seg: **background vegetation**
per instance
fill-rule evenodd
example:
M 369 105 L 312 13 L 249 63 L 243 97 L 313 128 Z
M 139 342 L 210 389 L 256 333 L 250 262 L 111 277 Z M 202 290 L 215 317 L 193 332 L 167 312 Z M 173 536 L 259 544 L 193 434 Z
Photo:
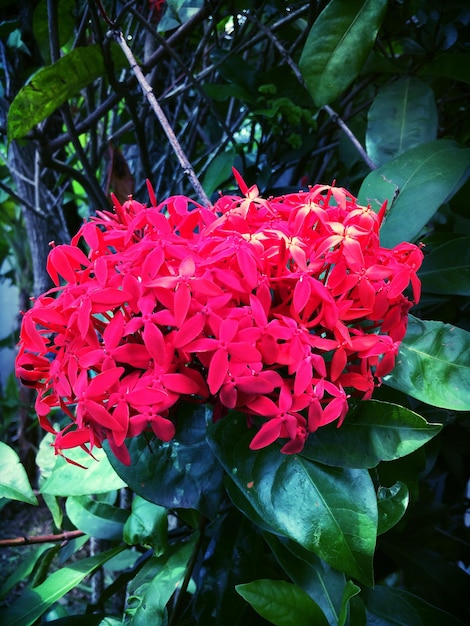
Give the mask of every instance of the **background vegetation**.
M 12 538 L 23 534 L 10 512 L 20 500 L 32 515 L 38 500 L 50 510 L 50 532 L 64 541 L 43 540 L 23 558 L 17 548 L 2 588 L 6 624 L 31 624 L 41 619 L 63 623 L 91 623 L 231 624 L 448 624 L 469 623 L 464 593 L 470 561 L 468 527 L 470 320 L 469 96 L 470 58 L 468 31 L 470 11 L 465 0 L 338 0 L 313 2 L 185 0 L 128 2 L 55 0 L 16 2 L 2 0 L 0 30 L 0 257 L 3 283 L 18 286 L 21 310 L 51 285 L 45 269 L 50 242 L 67 243 L 85 218 L 109 205 L 110 190 L 123 202 L 130 195 L 147 202 L 146 179 L 150 180 L 160 200 L 174 194 L 196 195 L 113 33 L 122 32 L 206 193 L 213 199 L 219 189 L 234 190 L 233 165 L 265 195 L 294 191 L 317 182 L 345 187 L 375 209 L 387 198 L 390 212 L 382 234 L 387 247 L 404 240 L 424 242 L 425 261 L 420 272 L 424 297 L 415 309 L 398 367 L 374 397 L 401 406 L 400 453 L 393 456 L 376 422 L 385 405 L 372 410 L 366 443 L 350 427 L 331 444 L 327 427 L 322 444 L 331 456 L 310 460 L 305 480 L 323 484 L 318 473 L 325 464 L 342 471 L 335 507 L 353 495 L 353 472 L 372 477 L 382 524 L 373 555 L 375 585 L 336 567 L 284 531 L 278 517 L 296 511 L 296 496 L 281 504 L 268 524 L 259 503 L 242 498 L 241 482 L 250 472 L 248 458 L 236 459 L 243 478 L 230 476 L 231 455 L 227 432 L 214 427 L 207 442 L 203 415 L 188 416 L 189 429 L 177 434 L 177 448 L 135 439 L 131 471 L 105 456 L 85 472 L 56 458 L 35 422 L 30 391 L 3 377 L 0 398 L 2 446 L 0 450 L 2 514 L 10 527 L 2 532 Z M 403 428 L 404 411 L 412 411 L 443 427 L 418 440 L 418 427 Z M 182 473 L 168 460 L 177 458 L 193 470 Z M 371 452 L 376 434 L 382 443 L 378 455 Z M 3 336 L 3 345 L 14 345 L 17 336 Z M 19 601 L 13 593 L 19 583 L 25 586 Z M 275 476 L 277 457 L 267 457 Z

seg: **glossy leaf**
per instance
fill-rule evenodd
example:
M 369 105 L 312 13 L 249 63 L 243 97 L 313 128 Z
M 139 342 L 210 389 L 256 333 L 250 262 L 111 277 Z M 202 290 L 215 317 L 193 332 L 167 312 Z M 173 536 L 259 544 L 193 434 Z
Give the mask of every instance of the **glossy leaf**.
M 306 550 L 293 541 L 277 537 L 271 534 L 265 533 L 265 539 L 279 563 L 293 582 L 307 593 L 319 605 L 327 619 L 329 624 L 340 624 L 340 618 L 346 586 L 346 579 L 343 573 L 331 568 L 328 564 L 313 553 Z
M 10 106 L 8 114 L 8 136 L 10 140 L 23 137 L 37 124 L 45 119 L 70 98 L 105 73 L 105 64 L 99 44 L 76 48 L 51 65 L 41 68 L 33 77 L 30 82 L 20 89 Z M 119 47 L 114 44 L 110 48 L 116 69 L 126 67 L 126 61 Z
M 372 557 L 375 545 L 377 517 L 377 504 L 374 490 L 368 471 L 325 467 L 298 455 L 282 455 L 276 445 L 254 452 L 249 449 L 249 442 L 254 434 L 246 431 L 245 419 L 234 413 L 210 427 L 210 441 L 215 453 L 229 475 L 250 505 L 246 513 L 249 517 L 251 507 L 264 522 L 278 533 L 294 540 L 308 550 L 314 552 L 332 566 L 368 584 L 372 583 Z M 243 499 L 236 503 L 241 505 L 243 513 Z
M 129 516 L 129 512 L 106 503 L 97 501 L 88 496 L 68 497 L 65 504 L 67 514 L 73 524 L 80 530 L 91 536 L 102 539 L 115 540 L 122 540 L 124 524 Z
M 261 616 L 277 626 L 310 626 L 314 624 L 320 626 L 328 626 L 328 621 L 318 605 L 301 589 L 293 584 L 285 581 L 264 579 L 236 586 L 236 590 Z
M 128 589 L 128 604 L 126 611 L 132 618 L 130 623 L 135 626 L 166 626 L 166 606 L 171 597 L 183 580 L 188 562 L 194 548 L 195 536 L 190 541 L 172 546 L 170 550 L 160 557 L 152 557 L 131 582 Z
M 133 499 L 131 513 L 126 522 L 124 528 L 123 540 L 130 545 L 138 545 L 149 546 L 153 548 L 156 555 L 158 556 L 164 552 L 167 545 L 168 518 L 166 509 L 135 495 Z
M 423 292 L 437 294 L 470 296 L 470 237 L 467 236 L 452 240 L 431 250 L 425 257 L 419 275 L 422 285 Z
M 462 149 L 452 140 L 437 140 L 409 150 L 369 174 L 362 183 L 358 197 L 361 204 L 370 204 L 374 210 L 378 211 L 386 199 L 388 203 L 388 209 L 380 233 L 382 246 L 392 247 L 403 241 L 412 241 L 417 238 L 442 204 L 448 201 L 460 188 L 468 177 L 470 165 L 470 149 Z
M 199 510 L 210 517 L 215 516 L 219 506 L 223 473 L 213 453 L 205 441 L 205 411 L 203 407 L 191 405 L 181 410 L 175 438 L 166 444 L 145 435 L 131 439 L 127 443 L 131 459 L 130 467 L 123 465 L 109 452 L 109 459 L 113 466 L 121 477 L 137 494 L 154 503 L 167 508 L 186 508 Z M 108 450 L 107 443 L 104 448 Z
M 16 451 L 4 442 L 0 442 L 0 497 L 19 501 L 34 505 L 38 504 L 37 498 L 34 494 L 25 470 Z
M 319 107 L 329 104 L 341 95 L 359 74 L 373 46 L 386 9 L 386 0 L 332 0 L 321 13 L 311 28 L 298 65 L 315 104 Z
M 338 621 L 338 626 L 344 626 L 347 622 L 349 614 L 350 604 L 350 600 L 356 596 L 362 589 L 352 581 L 348 580 L 345 586 L 342 600 L 340 613 Z M 351 622 L 352 624 L 355 622 Z
M 390 487 L 379 487 L 377 495 L 378 505 L 378 534 L 385 533 L 397 524 L 403 516 L 408 506 L 409 500 L 409 490 L 405 483 L 398 481 Z
M 391 461 L 410 454 L 423 445 L 438 433 L 443 427 L 439 424 L 430 424 L 418 414 L 402 406 L 375 400 L 361 402 L 353 413 L 348 416 L 340 428 L 335 425 L 329 425 L 321 428 L 309 436 L 301 456 L 329 465 L 348 468 L 372 468 L 382 461 Z
M 58 600 L 75 587 L 88 575 L 92 573 L 108 560 L 120 552 L 125 546 L 120 546 L 93 556 L 77 561 L 50 574 L 44 582 L 33 589 L 28 589 L 10 606 L 4 611 L 2 618 L 7 626 L 30 626 Z
M 469 381 L 470 377 L 470 332 L 443 322 L 433 321 L 426 321 L 410 316 L 407 333 L 401 345 L 395 368 L 384 380 L 387 385 L 404 392 L 421 401 L 438 407 L 461 411 L 470 411 Z
M 410 149 L 436 139 L 438 120 L 434 94 L 431 88 L 420 80 L 412 77 L 404 77 L 396 81 L 385 85 L 376 96 L 368 112 L 368 123 L 366 135 L 366 145 L 367 153 L 377 167 L 379 167 Z
M 103 449 L 95 448 L 93 452 L 94 459 L 79 448 L 67 451 L 67 456 L 74 461 L 83 465 L 86 469 L 73 465 L 60 456 L 54 456 L 54 449 L 48 445 L 43 445 L 37 458 L 40 467 L 46 467 L 49 475 L 40 488 L 40 492 L 58 496 L 77 496 L 103 493 L 124 487 L 126 483 L 119 477 L 109 462 Z M 46 435 L 47 440 L 51 438 Z M 54 463 L 50 469 L 52 462 Z
M 378 585 L 373 590 L 363 589 L 362 596 L 366 606 L 367 624 L 372 626 L 444 626 L 464 626 L 461 622 L 450 614 L 435 607 L 416 596 L 400 589 Z

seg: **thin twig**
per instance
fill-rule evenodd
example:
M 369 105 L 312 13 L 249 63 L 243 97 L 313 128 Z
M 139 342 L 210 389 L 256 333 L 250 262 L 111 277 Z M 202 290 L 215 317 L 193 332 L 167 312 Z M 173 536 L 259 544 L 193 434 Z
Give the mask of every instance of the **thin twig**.
M 146 79 L 132 52 L 126 42 L 121 30 L 117 31 L 109 31 L 108 35 L 114 38 L 123 51 L 150 105 L 161 125 L 185 174 L 187 175 L 195 191 L 203 203 L 207 206 L 211 204 L 190 162 L 182 148 L 165 114 L 159 104 L 151 86 Z
M 64 541 L 68 541 L 85 535 L 85 533 L 79 530 L 72 531 L 65 531 L 59 534 L 41 535 L 33 536 L 29 537 L 25 536 L 8 539 L 0 539 L 0 548 L 5 547 L 9 547 L 22 545 L 26 545 Z

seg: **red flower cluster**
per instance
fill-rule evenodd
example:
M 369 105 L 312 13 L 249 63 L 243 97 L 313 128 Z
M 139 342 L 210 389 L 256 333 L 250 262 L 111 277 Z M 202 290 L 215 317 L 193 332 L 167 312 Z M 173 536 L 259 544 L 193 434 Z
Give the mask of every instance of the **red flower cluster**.
M 16 371 L 23 382 L 39 390 L 35 408 L 44 429 L 55 432 L 47 416 L 53 407 L 60 407 L 73 422 L 55 436 L 56 453 L 78 445 L 89 451 L 105 439 L 121 462 L 130 463 L 125 440 L 150 428 L 164 442 L 174 437 L 178 399 L 212 403 L 217 418 L 232 409 L 246 413 L 251 424 L 260 425 L 250 447 L 257 450 L 283 438 L 283 453 L 301 452 L 308 434 L 336 419 L 339 427 L 348 410 L 348 395 L 370 398 L 374 388 L 392 368 L 412 304 L 402 293 L 411 284 L 414 303 L 420 298 L 420 285 L 416 273 L 423 259 L 419 248 L 406 242 L 388 250 L 379 245 L 379 228 L 386 207 L 377 215 L 368 207 L 358 206 L 355 198 L 344 189 L 317 185 L 306 191 L 263 200 L 255 186 L 249 188 L 235 171 L 243 197 L 223 195 L 208 209 L 183 196 L 172 197 L 158 205 L 150 188 L 151 208 L 131 199 L 122 206 L 116 201 L 115 212 L 103 211 L 84 224 L 70 244 L 52 247 L 47 266 L 56 287 L 39 297 L 23 317 Z

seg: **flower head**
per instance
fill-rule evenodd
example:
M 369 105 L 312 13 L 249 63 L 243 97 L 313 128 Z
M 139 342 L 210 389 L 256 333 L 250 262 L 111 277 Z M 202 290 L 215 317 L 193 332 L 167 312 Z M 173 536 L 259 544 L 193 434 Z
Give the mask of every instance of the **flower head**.
M 107 439 L 120 461 L 130 462 L 124 440 L 149 429 L 164 442 L 174 437 L 177 406 L 184 399 L 216 406 L 246 413 L 249 423 L 259 427 L 250 446 L 256 450 L 282 438 L 284 454 L 300 452 L 309 433 L 333 421 L 340 425 L 348 412 L 348 397 L 370 398 L 374 388 L 393 367 L 399 344 L 405 333 L 409 308 L 420 298 L 420 285 L 416 273 L 423 259 L 419 247 L 405 242 L 392 249 L 381 248 L 379 234 L 383 211 L 377 215 L 367 207 L 361 207 L 350 193 L 341 188 L 316 185 L 305 191 L 264 200 L 236 174 L 243 196 L 222 196 L 208 209 L 181 195 L 157 204 L 152 191 L 150 208 L 131 199 L 122 206 L 115 200 L 115 211 L 102 211 L 85 223 L 69 245 L 53 246 L 47 267 L 56 287 L 39 297 L 23 317 L 16 371 L 21 380 L 38 391 L 36 407 L 42 426 L 53 432 L 48 416 L 52 408 L 60 407 L 73 421 L 56 436 L 56 453 L 76 445 L 90 451 Z M 403 294 L 410 287 L 412 300 Z

